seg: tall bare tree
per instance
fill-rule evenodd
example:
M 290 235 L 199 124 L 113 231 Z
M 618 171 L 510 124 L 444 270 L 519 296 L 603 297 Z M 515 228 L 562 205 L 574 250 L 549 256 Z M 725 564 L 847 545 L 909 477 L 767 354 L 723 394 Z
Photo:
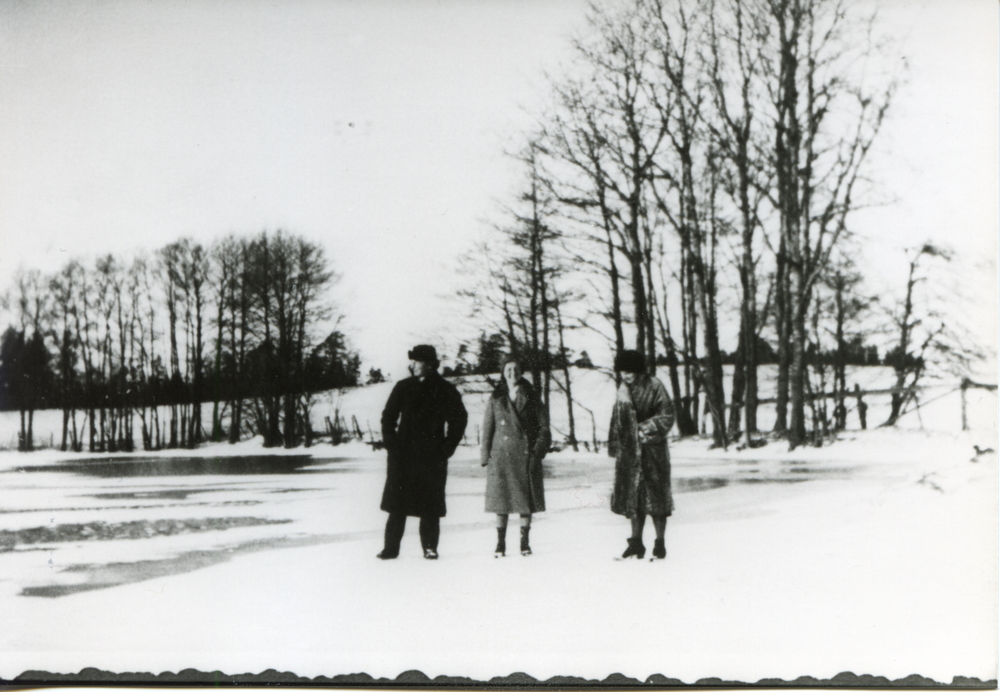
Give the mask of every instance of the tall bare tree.
M 881 127 L 895 89 L 894 82 L 869 84 L 865 79 L 864 66 L 879 50 L 868 40 L 873 17 L 856 17 L 851 7 L 834 0 L 766 0 L 762 17 L 760 63 L 773 109 L 774 131 L 773 157 L 778 194 L 773 201 L 781 219 L 782 263 L 788 279 L 780 283 L 790 356 L 780 367 L 787 372 L 789 414 L 788 435 L 791 448 L 805 441 L 806 321 L 813 290 L 857 205 L 855 198 L 866 160 Z

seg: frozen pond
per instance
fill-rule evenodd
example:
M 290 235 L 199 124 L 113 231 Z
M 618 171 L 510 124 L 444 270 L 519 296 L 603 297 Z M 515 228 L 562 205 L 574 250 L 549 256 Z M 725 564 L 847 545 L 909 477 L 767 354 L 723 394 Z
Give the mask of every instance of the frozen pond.
M 83 457 L 53 464 L 21 465 L 0 474 L 6 500 L 0 510 L 0 572 L 19 573 L 23 570 L 2 569 L 3 563 L 37 561 L 40 552 L 48 569 L 27 571 L 33 576 L 17 590 L 20 596 L 58 597 L 200 569 L 250 553 L 324 543 L 378 538 L 382 527 L 378 518 L 364 527 L 348 515 L 340 522 L 320 518 L 343 515 L 342 494 L 362 492 L 363 500 L 377 508 L 385 465 L 377 455 L 361 458 L 317 458 L 307 454 L 292 455 Z M 738 457 L 708 462 L 674 457 L 674 494 L 716 491 L 734 485 L 796 484 L 819 480 L 848 479 L 856 468 L 816 461 L 758 459 Z M 544 462 L 550 513 L 580 511 L 602 506 L 613 479 L 613 459 L 594 455 L 573 459 L 558 458 Z M 489 526 L 492 517 L 473 507 L 482 492 L 485 472 L 466 449 L 450 466 L 448 497 L 451 510 L 443 524 L 444 532 Z
M 92 457 L 61 453 L 0 454 L 0 650 L 6 654 L 0 672 L 12 677 L 26 669 L 72 672 L 87 666 L 120 671 L 201 669 L 235 673 L 271 668 L 315 676 L 360 671 L 391 678 L 409 669 L 485 680 L 518 669 L 540 679 L 567 672 L 602 679 L 614 671 L 640 679 L 658 672 L 689 682 L 718 674 L 723 660 L 743 679 L 871 673 L 895 679 L 916 673 L 948 683 L 955 674 L 995 678 L 997 455 L 973 457 L 973 444 L 997 446 L 983 437 L 873 431 L 826 447 L 795 450 L 776 442 L 756 450 L 711 450 L 704 439 L 671 444 L 676 511 L 668 523 L 666 561 L 617 561 L 629 532 L 627 520 L 609 512 L 614 461 L 604 455 L 564 451 L 546 458 L 546 511 L 534 516 L 531 556 L 494 559 L 494 517 L 484 511 L 485 476 L 476 447 L 462 446 L 451 461 L 438 561 L 423 560 L 414 519 L 407 526 L 399 560 L 378 561 L 386 515 L 378 509 L 385 477 L 385 454 L 359 444 L 303 450 L 215 447 L 150 455 Z
M 309 455 L 289 456 L 260 456 L 213 457 L 130 457 L 121 459 L 110 456 L 82 459 L 78 462 L 66 462 L 55 466 L 47 465 L 16 467 L 13 472 L 66 472 L 103 478 L 126 477 L 218 475 L 267 475 L 292 473 L 315 462 Z

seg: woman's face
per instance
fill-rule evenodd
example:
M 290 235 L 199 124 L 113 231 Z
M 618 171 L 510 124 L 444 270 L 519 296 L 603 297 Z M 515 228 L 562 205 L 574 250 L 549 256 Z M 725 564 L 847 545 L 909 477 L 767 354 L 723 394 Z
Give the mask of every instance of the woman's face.
M 623 372 L 622 376 L 625 382 L 630 385 L 635 383 L 638 378 L 638 373 L 628 372 Z
M 506 380 L 508 388 L 511 390 L 515 389 L 522 373 L 519 364 L 512 361 L 504 365 L 503 372 L 504 379 Z

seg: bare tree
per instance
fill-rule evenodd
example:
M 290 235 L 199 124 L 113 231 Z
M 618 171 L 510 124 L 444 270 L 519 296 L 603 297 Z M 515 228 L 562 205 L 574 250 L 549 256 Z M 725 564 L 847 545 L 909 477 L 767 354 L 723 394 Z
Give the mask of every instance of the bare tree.
M 30 451 L 34 450 L 33 422 L 35 409 L 43 407 L 48 381 L 48 354 L 44 337 L 49 331 L 51 316 L 49 295 L 46 283 L 38 270 L 19 270 L 15 276 L 16 310 L 21 327 L 15 348 L 16 365 L 12 374 L 20 379 L 18 390 L 18 405 L 20 416 L 20 432 L 19 451 Z
M 159 269 L 157 273 L 163 284 L 168 317 L 168 327 L 170 356 L 168 373 L 167 398 L 170 408 L 169 439 L 167 446 L 172 449 L 178 447 L 179 443 L 178 435 L 182 428 L 180 424 L 178 408 L 183 396 L 183 381 L 181 377 L 177 337 L 178 308 L 183 287 L 183 274 L 181 264 L 182 246 L 178 243 L 172 243 L 159 250 Z
M 949 350 L 954 354 L 960 354 L 958 350 L 946 347 L 946 324 L 940 317 L 932 312 L 928 315 L 916 305 L 916 291 L 918 286 L 926 280 L 926 275 L 921 272 L 920 262 L 924 257 L 950 261 L 952 256 L 950 251 L 929 242 L 908 251 L 908 273 L 905 294 L 901 304 L 894 307 L 891 318 L 899 332 L 898 344 L 885 355 L 884 361 L 894 369 L 896 378 L 892 395 L 890 415 L 882 426 L 892 426 L 906 412 L 907 406 L 916 401 L 918 384 L 926 371 L 928 363 L 928 353 L 930 349 Z
M 757 337 L 758 331 L 757 292 L 758 253 L 755 248 L 755 232 L 760 227 L 759 208 L 770 182 L 762 155 L 757 111 L 759 103 L 760 78 L 755 39 L 759 30 L 752 10 L 746 0 L 726 0 L 711 3 L 708 9 L 708 52 L 706 68 L 711 92 L 712 113 L 705 120 L 720 156 L 725 161 L 722 185 L 738 210 L 741 244 L 738 266 L 741 294 L 738 356 L 734 378 L 733 417 L 738 431 L 740 403 L 743 411 L 748 444 L 752 444 L 751 434 L 757 431 Z M 737 382 L 742 387 L 742 397 L 736 397 Z
M 593 6 L 588 20 L 591 37 L 575 41 L 576 55 L 585 76 L 553 84 L 557 109 L 546 120 L 541 133 L 542 147 L 555 168 L 545 178 L 552 183 L 552 195 L 562 204 L 583 214 L 583 236 L 599 247 L 606 247 L 608 260 L 604 267 L 611 284 L 613 325 L 616 351 L 625 348 L 619 293 L 621 279 L 630 281 L 636 348 L 645 354 L 651 373 L 656 366 L 655 296 L 649 295 L 654 283 L 650 271 L 650 238 L 648 186 L 654 161 L 665 134 L 664 125 L 650 96 L 648 45 L 646 41 L 648 19 L 634 8 L 615 10 Z M 624 276 L 619 270 L 616 254 L 621 254 L 629 271 Z M 570 176 L 558 175 L 565 170 Z
M 869 85 L 864 78 L 864 64 L 879 52 L 869 40 L 873 17 L 856 19 L 848 7 L 833 0 L 765 0 L 760 36 L 769 43 L 761 45 L 760 56 L 775 121 L 773 154 L 778 193 L 773 201 L 781 220 L 780 268 L 788 274 L 779 276 L 782 331 L 786 330 L 790 356 L 779 365 L 787 374 L 789 407 L 788 436 L 792 449 L 804 440 L 806 317 L 812 301 L 812 292 L 847 225 L 848 215 L 857 208 L 854 199 L 866 159 L 879 132 L 894 91 L 894 83 Z M 783 419 L 779 400 L 779 427 Z
M 77 444 L 76 414 L 77 386 L 76 368 L 78 355 L 79 343 L 73 331 L 73 325 L 77 307 L 78 291 L 76 280 L 78 273 L 75 269 L 75 263 L 71 262 L 49 279 L 49 292 L 52 298 L 53 324 L 52 334 L 58 352 L 56 369 L 59 380 L 59 399 L 63 414 L 62 419 L 60 449 L 65 452 L 70 444 L 74 451 L 78 451 Z M 70 435 L 70 426 L 72 422 L 72 435 Z

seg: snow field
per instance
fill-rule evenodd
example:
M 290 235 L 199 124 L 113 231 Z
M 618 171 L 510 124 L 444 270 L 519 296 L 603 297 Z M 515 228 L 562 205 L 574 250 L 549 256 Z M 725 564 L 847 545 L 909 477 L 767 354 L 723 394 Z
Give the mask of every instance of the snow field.
M 200 569 L 58 598 L 19 597 L 16 590 L 48 570 L 49 551 L 6 553 L 1 602 L 14 627 L 0 634 L 0 676 L 31 668 L 70 673 L 87 665 L 109 670 L 174 671 L 189 667 L 235 673 L 276 668 L 307 676 L 361 671 L 391 678 L 408 669 L 480 679 L 522 671 L 542 680 L 560 673 L 602 678 L 614 672 L 643 679 L 656 672 L 691 682 L 707 676 L 753 681 L 766 677 L 831 676 L 847 670 L 896 678 L 916 673 L 948 683 L 954 675 L 996 677 L 997 457 L 971 462 L 965 456 L 975 434 L 943 435 L 880 430 L 826 448 L 798 450 L 792 458 L 775 444 L 743 454 L 705 449 L 704 440 L 674 444 L 675 488 L 686 479 L 717 476 L 732 481 L 713 489 L 676 493 L 677 512 L 668 522 L 668 559 L 657 563 L 612 560 L 624 549 L 629 523 L 606 508 L 610 460 L 600 455 L 560 453 L 551 463 L 556 475 L 546 481 L 547 512 L 535 516 L 531 558 L 518 556 L 515 518 L 508 529 L 509 556 L 495 560 L 493 518 L 482 511 L 484 481 L 474 448 L 463 448 L 452 462 L 439 562 L 421 558 L 415 518 L 409 520 L 399 560 L 377 561 L 385 515 L 378 510 L 385 463 L 375 455 L 313 467 L 282 477 L 123 478 L 133 491 L 200 486 L 238 488 L 216 494 L 235 500 L 269 499 L 242 512 L 294 523 L 133 541 L 95 542 L 57 548 L 60 564 L 142 559 L 280 538 L 309 538 L 317 544 L 247 553 Z M 801 462 L 816 472 L 805 482 L 745 482 L 753 470 L 788 480 Z M 65 490 L 76 496 L 119 484 L 105 477 Z M 204 507 L 167 512 L 176 518 L 208 515 Z M 240 512 L 216 507 L 219 516 Z
M 516 516 L 510 518 L 507 558 L 493 559 L 494 517 L 482 511 L 485 482 L 475 438 L 488 390 L 480 380 L 462 384 L 470 417 L 465 443 L 451 460 L 439 562 L 422 560 L 415 518 L 409 519 L 399 560 L 379 562 L 385 516 L 379 509 L 386 454 L 361 443 L 264 450 L 259 439 L 150 454 L 0 453 L 0 531 L 14 532 L 67 525 L 260 520 L 284 523 L 189 531 L 143 538 L 22 544 L 0 555 L 0 677 L 9 679 L 28 669 L 70 673 L 88 666 L 115 671 L 219 670 L 231 674 L 277 669 L 312 676 L 359 672 L 391 678 L 408 669 L 485 680 L 521 670 L 539 679 L 566 674 L 602 679 L 615 672 L 640 679 L 659 673 L 691 683 L 706 677 L 751 681 L 763 678 L 830 677 L 844 671 L 898 678 L 917 673 L 945 683 L 957 676 L 997 678 L 998 477 L 996 453 L 975 456 L 973 444 L 998 450 L 996 392 L 968 391 L 969 432 L 961 432 L 960 394 L 946 387 L 926 394 L 926 406 L 893 429 L 872 429 L 888 414 L 888 399 L 869 398 L 869 431 L 860 431 L 853 411 L 837 444 L 789 450 L 780 440 L 752 450 L 710 449 L 706 438 L 671 441 L 676 511 L 668 523 L 666 562 L 617 561 L 629 532 L 628 521 L 608 510 L 614 463 L 605 454 L 565 449 L 547 456 L 546 512 L 535 516 L 531 537 L 534 556 L 520 557 Z M 230 459 L 263 456 L 311 456 L 314 462 L 292 473 L 243 475 L 95 476 L 58 470 L 70 463 L 149 463 L 170 458 Z M 312 413 L 317 430 L 334 411 L 374 429 L 392 383 L 323 394 Z M 613 397 L 612 381 L 600 373 L 582 370 L 574 378 L 574 396 L 592 408 L 602 443 Z M 854 373 L 862 387 L 885 386 L 886 369 L 867 368 Z M 36 413 L 36 436 L 59 429 L 60 411 Z M 565 408 L 553 392 L 553 429 L 565 431 Z M 0 415 L 0 441 L 17 429 L 17 413 Z M 590 416 L 577 409 L 577 437 L 590 439 Z M 26 596 L 31 589 L 56 589 L 54 597 Z M 646 527 L 646 547 L 652 550 L 652 525 Z

